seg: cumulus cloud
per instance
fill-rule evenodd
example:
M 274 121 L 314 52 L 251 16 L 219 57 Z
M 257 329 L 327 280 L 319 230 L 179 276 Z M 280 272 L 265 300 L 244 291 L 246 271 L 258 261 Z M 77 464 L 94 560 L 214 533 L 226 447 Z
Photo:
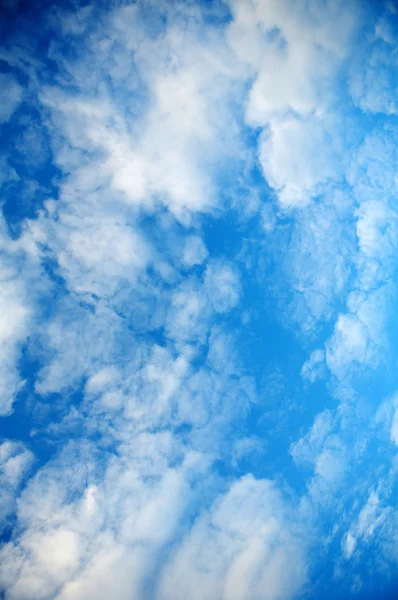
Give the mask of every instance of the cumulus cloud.
M 263 128 L 259 146 L 260 162 L 268 182 L 277 192 L 282 207 L 303 207 L 318 194 L 323 183 L 329 179 L 341 179 L 337 142 L 339 135 L 336 125 L 329 124 L 324 114 L 333 102 L 330 81 L 335 75 L 340 60 L 348 51 L 356 32 L 358 15 L 355 3 L 321 4 L 312 3 L 306 12 L 301 5 L 293 5 L 286 1 L 280 2 L 265 1 L 256 3 L 242 2 L 231 2 L 235 19 L 228 33 L 231 45 L 254 79 L 248 98 L 246 117 L 249 123 Z
M 196 599 L 205 598 L 223 598 L 230 600 L 240 600 L 249 596 L 253 598 L 290 598 L 299 591 L 306 581 L 307 576 L 302 544 L 295 530 L 294 515 L 289 515 L 278 490 L 271 482 L 258 480 L 248 476 L 234 484 L 226 494 L 217 500 L 213 508 L 198 521 L 166 567 L 160 583 L 159 599 L 192 597 Z M 289 578 L 283 575 L 289 567 Z
M 144 205 L 151 208 L 156 200 L 164 203 L 177 217 L 185 222 L 192 211 L 208 210 L 217 202 L 213 192 L 214 182 L 210 175 L 213 167 L 226 156 L 239 158 L 239 140 L 235 134 L 234 113 L 220 108 L 227 106 L 235 84 L 232 62 L 214 31 L 208 31 L 186 19 L 182 7 L 152 8 L 171 17 L 175 24 L 166 29 L 164 36 L 151 36 L 151 26 L 145 18 L 145 8 L 133 5 L 111 11 L 112 16 L 105 27 L 101 24 L 87 41 L 79 40 L 90 59 L 77 65 L 65 65 L 78 86 L 82 96 L 72 97 L 57 88 L 45 88 L 40 99 L 51 109 L 54 127 L 65 131 L 70 147 L 55 158 L 65 170 L 75 165 L 78 155 L 96 154 L 98 158 L 74 171 L 73 178 L 79 186 L 88 184 L 100 169 L 102 182 L 131 206 Z M 141 125 L 134 120 L 134 115 L 121 108 L 119 94 L 126 94 L 126 76 L 129 85 L 138 80 L 142 87 L 130 91 L 136 95 L 141 114 Z M 106 73 L 111 78 L 113 89 L 110 95 L 96 79 Z M 54 47 L 53 59 L 63 63 L 63 55 Z M 227 132 L 223 138 L 217 135 L 221 127 Z M 110 53 L 107 39 L 112 40 L 114 51 Z M 186 27 L 178 26 L 183 21 Z
M 307 205 L 312 196 L 319 194 L 321 184 L 330 179 L 339 178 L 336 166 L 336 155 L 333 149 L 332 137 L 321 122 L 317 122 L 313 120 L 309 122 L 286 118 L 282 121 L 271 124 L 269 129 L 263 134 L 260 149 L 260 161 L 267 181 L 278 193 L 279 201 L 283 207 L 295 206 L 299 207 Z M 322 148 L 322 152 L 318 152 L 318 148 Z

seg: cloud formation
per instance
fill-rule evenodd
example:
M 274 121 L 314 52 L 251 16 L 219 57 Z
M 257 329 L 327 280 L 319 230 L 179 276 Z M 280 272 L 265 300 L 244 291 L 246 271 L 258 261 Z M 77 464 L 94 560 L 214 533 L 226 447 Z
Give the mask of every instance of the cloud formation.
M 398 440 L 395 321 L 397 143 L 394 90 L 396 35 L 392 4 L 375 8 L 356 2 L 267 0 L 202 3 L 145 0 L 133 3 L 79 3 L 10 10 L 1 55 L 1 170 L 2 213 L 0 232 L 0 485 L 0 588 L 6 600 L 174 599 L 259 600 L 349 596 L 395 578 L 398 553 L 395 452 Z

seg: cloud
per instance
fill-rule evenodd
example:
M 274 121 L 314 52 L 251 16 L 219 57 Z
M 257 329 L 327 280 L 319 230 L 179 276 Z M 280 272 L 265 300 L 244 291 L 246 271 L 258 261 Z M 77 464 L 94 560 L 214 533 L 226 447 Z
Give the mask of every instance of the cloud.
M 378 495 L 375 491 L 372 491 L 366 503 L 359 513 L 357 520 L 350 528 L 346 535 L 343 548 L 345 556 L 347 559 L 351 558 L 357 547 L 358 542 L 360 539 L 362 543 L 369 540 L 374 534 L 377 528 L 380 527 L 387 516 L 389 509 L 382 509 L 380 506 L 380 501 Z
M 330 411 L 326 410 L 317 415 L 309 432 L 291 447 L 291 453 L 294 459 L 299 462 L 313 462 L 319 454 L 323 447 L 325 440 L 334 428 L 334 416 Z
M 16 505 L 16 499 L 20 490 L 21 485 L 28 473 L 33 462 L 33 454 L 21 443 L 7 440 L 0 443 L 0 480 L 1 484 L 0 503 L 0 527 L 2 531 L 7 526 L 9 517 L 14 513 Z
M 323 369 L 325 355 L 323 350 L 314 350 L 311 354 L 309 358 L 303 365 L 301 372 L 302 377 L 309 380 L 310 382 L 314 382 L 324 374 L 324 367 Z
M 320 455 L 317 456 L 315 466 L 315 470 L 316 474 L 323 478 L 327 483 L 334 484 L 340 480 L 344 473 L 346 466 L 346 461 L 345 456 L 346 450 L 337 437 L 330 436 L 327 440 L 326 444 Z
M 216 164 L 221 167 L 226 157 L 242 160 L 234 113 L 228 106 L 237 85 L 232 61 L 215 30 L 202 28 L 200 18 L 188 25 L 182 6 L 166 6 L 154 8 L 154 12 L 167 15 L 173 24 L 164 31 L 164 35 L 152 34 L 151 25 L 145 18 L 145 8 L 137 5 L 120 7 L 110 13 L 110 18 L 95 29 L 90 39 L 77 37 L 75 43 L 84 47 L 87 59 L 77 65 L 66 63 L 59 49 L 53 48 L 52 59 L 64 66 L 78 87 L 78 95 L 67 94 L 58 88 L 47 87 L 41 91 L 41 99 L 51 111 L 54 138 L 59 136 L 57 130 L 64 131 L 70 146 L 56 157 L 58 165 L 67 172 L 74 166 L 77 156 L 96 157 L 89 165 L 80 164 L 73 177 L 85 184 L 100 170 L 103 184 L 119 194 L 121 199 L 129 206 L 144 206 L 150 210 L 158 202 L 165 204 L 183 222 L 190 219 L 190 212 L 209 210 L 217 203 L 213 190 L 215 183 L 211 174 Z M 127 101 L 126 92 L 134 94 L 140 114 L 140 124 L 121 102 Z M 107 93 L 99 81 L 105 73 L 112 83 L 111 93 Z M 62 23 L 65 17 L 61 12 L 55 24 Z M 107 39 L 115 50 L 110 53 Z M 139 92 L 133 81 L 140 82 Z M 221 136 L 217 135 L 221 128 L 225 133 Z
M 292 262 L 288 253 L 288 272 L 298 293 L 292 313 L 305 331 L 312 331 L 322 321 L 335 319 L 334 332 L 326 343 L 326 359 L 328 367 L 338 379 L 346 384 L 359 368 L 375 369 L 382 359 L 390 343 L 386 328 L 391 300 L 395 293 L 391 280 L 395 265 L 395 244 L 396 212 L 392 201 L 395 185 L 393 163 L 395 159 L 395 132 L 387 128 L 382 142 L 379 132 L 366 135 L 364 141 L 355 151 L 355 157 L 347 173 L 351 187 L 350 192 L 339 191 L 330 193 L 320 206 L 311 207 L 297 220 L 290 249 L 296 253 Z M 338 253 L 331 250 L 332 246 L 326 242 L 331 235 L 339 249 Z M 338 302 L 346 303 L 346 311 L 335 311 Z
M 183 254 L 182 261 L 185 266 L 189 267 L 202 264 L 206 260 L 208 253 L 201 238 L 197 235 L 193 235 L 186 239 Z
M 58 314 L 44 326 L 37 344 L 45 349 L 45 360 L 37 378 L 35 386 L 37 392 L 44 395 L 73 388 L 87 375 L 112 362 L 112 356 L 119 342 L 123 347 L 123 333 L 120 320 L 115 314 L 104 306 L 99 306 L 93 313 L 65 300 L 58 308 Z
M 216 261 L 208 264 L 205 274 L 204 281 L 205 288 L 212 306 L 217 313 L 223 313 L 228 311 L 235 307 L 239 300 L 241 291 L 240 284 L 240 278 L 237 270 L 230 265 L 226 263 Z
M 12 74 L 4 73 L 0 73 L 0 87 L 1 91 L 0 102 L 0 124 L 8 122 L 18 107 L 22 99 L 23 93 L 23 89 Z
M 27 171 L 36 181 L 41 206 L 28 214 L 12 240 L 4 223 L 0 239 L 4 260 L 0 304 L 5 318 L 0 327 L 2 414 L 9 417 L 17 393 L 28 424 L 27 439 L 55 451 L 27 478 L 33 457 L 27 445 L 9 440 L 0 445 L 5 487 L 1 502 L 5 525 L 16 523 L 0 550 L 0 581 L 6 600 L 174 598 L 287 600 L 301 593 L 324 561 L 337 566 L 336 547 L 347 557 L 358 557 L 374 535 L 385 541 L 396 522 L 391 503 L 394 468 L 392 453 L 397 441 L 395 400 L 376 417 L 381 369 L 393 365 L 390 321 L 395 298 L 396 242 L 396 127 L 361 115 L 371 110 L 370 81 L 361 86 L 351 75 L 350 96 L 343 83 L 363 51 L 358 43 L 368 18 L 357 2 L 234 1 L 229 4 L 156 3 L 149 0 L 129 5 L 86 6 L 40 12 L 40 31 L 46 31 L 46 54 L 11 33 L 1 58 L 20 71 L 27 90 L 8 78 L 7 116 L 20 106 L 22 129 L 4 166 L 4 180 L 12 178 L 18 191 Z M 381 19 L 372 45 L 384 48 L 393 34 Z M 372 47 L 369 70 L 383 60 Z
M 25 328 L 29 315 L 29 309 L 21 302 L 22 290 L 22 286 L 20 282 L 3 282 L 0 297 L 0 303 L 3 316 L 0 333 L 2 358 L 0 374 L 0 387 L 2 399 L 0 409 L 0 414 L 5 415 L 11 411 L 13 400 L 15 395 L 23 384 L 20 378 L 17 367 L 20 348 L 26 336 Z
M 300 121 L 286 118 L 281 122 L 277 122 L 263 133 L 260 143 L 260 161 L 265 176 L 268 182 L 278 193 L 278 197 L 282 207 L 295 207 L 306 206 L 312 197 L 318 194 L 322 184 L 331 179 L 334 180 L 339 179 L 339 168 L 336 164 L 336 154 L 333 149 L 332 137 L 322 123 L 315 120 L 307 121 Z M 320 153 L 318 148 L 323 148 Z
M 97 220 L 91 225 L 80 227 L 65 232 L 65 236 L 61 243 L 62 250 L 58 253 L 59 264 L 72 280 L 72 286 L 74 290 L 100 294 L 102 285 L 107 282 L 106 293 L 112 292 L 115 286 L 123 278 L 134 281 L 134 272 L 145 267 L 150 257 L 150 250 L 147 243 L 131 228 L 118 223 L 113 224 L 108 220 L 104 223 Z
M 389 436 L 391 441 L 395 444 L 397 444 L 397 418 L 398 399 L 395 392 L 393 395 L 382 402 L 378 409 L 375 420 L 377 424 L 385 430 L 389 431 Z
M 18 504 L 18 516 L 21 528 L 19 537 L 2 547 L 1 583 L 9 598 L 105 598 L 110 592 L 121 597 L 139 597 L 146 576 L 151 573 L 156 561 L 156 557 L 165 543 L 171 540 L 192 496 L 189 485 L 197 478 L 196 472 L 206 469 L 206 462 L 198 455 L 188 453 L 178 467 L 167 463 L 181 457 L 181 447 L 177 448 L 170 433 L 146 434 L 131 441 L 120 457 L 103 454 L 102 458 L 92 444 L 71 443 L 58 458 L 47 464 L 29 483 Z M 121 574 L 118 578 L 109 578 L 109 568 Z M 62 551 L 54 551 L 61 543 Z
M 230 600 L 239 600 L 245 598 L 289 598 L 299 591 L 307 577 L 303 547 L 294 530 L 294 515 L 290 516 L 277 489 L 272 482 L 257 480 L 249 476 L 233 484 L 227 493 L 219 498 L 209 512 L 201 517 L 176 552 L 162 574 L 158 597 L 163 600 L 170 598 L 223 598 Z M 290 577 L 285 578 L 284 573 L 289 564 Z
M 267 181 L 276 191 L 282 207 L 302 207 L 309 203 L 312 197 L 316 196 L 326 181 L 341 178 L 338 145 L 339 133 L 338 126 L 330 124 L 325 116 L 334 100 L 330 81 L 336 76 L 339 63 L 349 49 L 360 21 L 355 2 L 348 5 L 312 3 L 305 12 L 303 5 L 293 5 L 286 1 L 281 2 L 263 1 L 255 4 L 244 2 L 231 2 L 234 18 L 228 33 L 230 45 L 247 69 L 253 81 L 248 98 L 246 113 L 247 123 L 263 128 L 259 146 L 259 155 L 262 168 Z
M 286 251 L 284 263 L 284 273 L 294 293 L 294 298 L 289 316 L 299 325 L 305 335 L 313 333 L 322 323 L 331 320 L 336 313 L 336 306 L 343 301 L 349 287 L 355 266 L 356 256 L 356 240 L 353 213 L 350 197 L 341 190 L 332 188 L 322 201 L 306 208 L 295 221 Z M 331 237 L 339 248 L 338 253 L 330 243 Z
M 183 342 L 193 341 L 204 342 L 211 310 L 208 302 L 198 281 L 193 278 L 182 283 L 173 293 L 167 317 L 166 324 L 168 336 L 172 339 L 179 340 Z
M 367 42 L 363 49 L 366 57 L 364 70 L 359 68 L 356 61 L 350 73 L 350 92 L 356 104 L 365 112 L 393 115 L 397 113 L 397 106 L 395 98 L 395 90 L 394 71 L 396 63 L 396 57 L 394 49 L 396 32 L 391 17 L 394 11 L 385 2 L 382 13 L 370 29 Z
M 18 240 L 11 240 L 5 230 L 5 223 L 2 218 L 0 236 L 0 249 L 2 253 L 2 262 L 0 268 L 0 308 L 2 315 L 0 327 L 0 415 L 10 415 L 15 397 L 24 384 L 19 371 L 19 362 L 22 349 L 30 332 L 34 327 L 32 320 L 34 309 L 38 294 L 44 291 L 48 285 L 46 278 L 43 274 L 36 250 L 30 244 L 28 237 L 23 236 Z M 32 283 L 41 276 L 39 286 Z

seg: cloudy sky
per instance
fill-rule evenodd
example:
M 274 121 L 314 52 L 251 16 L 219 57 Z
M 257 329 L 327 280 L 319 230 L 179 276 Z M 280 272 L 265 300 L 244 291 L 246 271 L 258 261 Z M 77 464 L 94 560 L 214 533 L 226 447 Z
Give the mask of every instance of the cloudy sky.
M 358 0 L 42 0 L 38 2 L 3 0 L 0 15 L 0 188 L 0 597 L 7 600 L 311 600 L 395 599 L 398 577 L 398 112 L 398 7 L 394 1 Z

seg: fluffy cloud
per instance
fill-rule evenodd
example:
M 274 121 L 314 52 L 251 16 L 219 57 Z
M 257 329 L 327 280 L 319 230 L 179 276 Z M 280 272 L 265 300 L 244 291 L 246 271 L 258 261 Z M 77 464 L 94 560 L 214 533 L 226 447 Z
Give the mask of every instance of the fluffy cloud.
M 279 201 L 283 207 L 304 206 L 310 201 L 311 197 L 317 195 L 321 189 L 322 184 L 329 180 L 339 178 L 339 170 L 336 166 L 336 154 L 333 149 L 333 139 L 322 122 L 314 120 L 306 121 L 301 121 L 291 118 L 286 118 L 270 125 L 269 129 L 262 135 L 260 147 L 260 161 L 265 176 L 268 182 L 278 193 Z M 323 148 L 320 153 L 318 148 Z
M 339 142 L 340 133 L 337 123 L 333 124 L 325 116 L 334 102 L 330 81 L 335 77 L 339 63 L 348 51 L 356 32 L 358 12 L 355 4 L 309 3 L 307 12 L 301 4 L 293 5 L 287 1 L 279 2 L 265 0 L 257 3 L 241 2 L 232 2 L 234 20 L 228 33 L 230 43 L 240 60 L 245 64 L 254 81 L 249 94 L 246 113 L 247 122 L 264 128 L 259 147 L 260 162 L 268 182 L 277 192 L 282 207 L 298 207 L 306 205 L 322 189 L 322 185 L 329 179 L 340 179 Z
M 217 500 L 212 509 L 199 520 L 165 569 L 160 584 L 159 599 L 192 597 L 196 599 L 209 598 L 232 600 L 240 600 L 249 596 L 253 598 L 280 599 L 290 598 L 303 586 L 307 577 L 305 562 L 303 553 L 304 549 L 295 530 L 294 516 L 289 514 L 276 487 L 269 481 L 258 481 L 249 476 L 234 484 L 226 494 Z M 284 577 L 285 568 L 289 568 L 290 577 Z
M 100 170 L 102 184 L 120 195 L 121 199 L 130 206 L 153 207 L 155 200 L 162 202 L 181 220 L 188 221 L 191 211 L 209 210 L 216 202 L 212 169 L 227 157 L 241 159 L 233 110 L 225 111 L 236 85 L 232 62 L 215 31 L 203 29 L 197 21 L 187 26 L 189 19 L 180 5 L 152 9 L 163 13 L 175 23 L 161 35 L 152 35 L 151 24 L 145 19 L 146 9 L 136 5 L 122 7 L 112 12 L 106 26 L 101 22 L 89 39 L 76 39 L 90 58 L 77 65 L 70 63 L 64 65 L 79 87 L 80 97 L 65 94 L 58 88 L 46 88 L 41 93 L 41 100 L 51 109 L 54 127 L 65 132 L 71 146 L 55 158 L 65 171 L 75 166 L 79 156 L 99 157 L 74 170 L 73 178 L 78 185 L 89 185 Z M 135 114 L 119 104 L 127 91 L 126 86 L 136 83 L 130 93 L 134 94 L 140 114 L 140 125 L 134 118 Z M 112 89 L 107 93 L 101 82 L 101 72 L 112 80 Z M 54 60 L 65 63 L 60 49 L 54 47 L 52 55 Z M 217 134 L 221 128 L 227 133 L 221 137 Z M 65 16 L 60 14 L 58 22 L 64 22 Z M 139 81 L 141 86 L 139 92 L 136 86 Z

